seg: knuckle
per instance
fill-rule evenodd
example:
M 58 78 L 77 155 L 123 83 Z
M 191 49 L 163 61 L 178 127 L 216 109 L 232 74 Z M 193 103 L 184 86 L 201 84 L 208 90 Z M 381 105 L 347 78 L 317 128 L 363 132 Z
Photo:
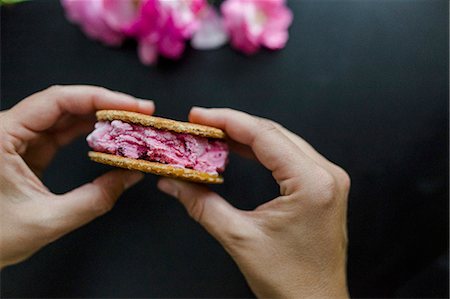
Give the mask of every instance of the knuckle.
M 263 118 L 258 118 L 258 126 L 261 130 L 262 131 L 266 133 L 272 131 L 277 131 L 278 129 L 277 124 L 273 121 Z
M 226 244 L 228 248 L 236 248 L 242 246 L 242 244 L 246 243 L 251 238 L 245 232 L 245 230 L 232 230 L 234 231 L 229 231 L 225 234 L 224 239 L 224 244 Z
M 343 168 L 339 167 L 337 167 L 337 175 L 336 175 L 339 186 L 343 189 L 343 191 L 349 192 L 351 185 L 351 179 L 349 175 Z
M 335 197 L 338 192 L 338 185 L 335 177 L 331 173 L 326 170 L 322 168 L 318 168 L 316 175 L 317 188 L 316 195 L 316 202 L 321 205 L 328 205 L 334 202 Z
M 64 87 L 65 86 L 54 84 L 56 85 L 52 85 L 50 86 L 45 90 L 52 93 L 61 91 Z
M 220 110 L 219 109 L 225 113 L 229 113 L 227 114 L 233 113 L 236 111 L 230 108 L 226 107 L 227 108 L 220 108 L 216 110 Z
M 272 120 L 268 120 L 274 127 L 278 129 L 282 129 L 284 128 L 281 124 L 277 122 Z
M 68 92 L 68 89 L 69 87 L 61 85 L 52 85 L 39 93 L 43 95 L 44 96 L 48 96 L 56 98 L 61 98 L 65 97 Z
M 192 218 L 197 222 L 201 223 L 204 210 L 205 202 L 203 199 L 199 198 L 194 198 L 192 201 L 191 205 L 188 208 L 188 212 L 191 218 Z
M 111 193 L 104 189 L 101 189 L 102 195 L 95 203 L 96 207 L 95 207 L 99 214 L 103 214 L 108 212 L 113 209 L 114 203 L 114 197 Z
M 258 238 L 259 232 L 254 229 L 252 225 L 248 225 L 239 229 L 228 229 L 224 230 L 223 234 L 220 241 L 229 251 L 234 252 L 239 251 L 239 249 L 248 247 L 249 244 L 254 243 L 256 238 Z M 230 227 L 239 227 L 234 225 L 230 225 Z M 232 221 L 234 220 L 229 220 Z
M 112 91 L 106 88 L 99 86 L 90 86 L 89 92 L 90 97 L 94 102 L 98 101 L 103 97 L 106 95 L 120 95 L 120 93 L 118 92 Z
M 114 207 L 115 197 L 113 187 L 109 190 L 105 188 L 99 188 L 98 192 L 100 192 L 101 193 L 97 196 L 95 198 L 92 202 L 92 208 L 95 213 L 99 215 L 100 215 L 104 214 L 108 212 Z
M 104 87 L 100 86 L 92 86 L 93 90 L 97 92 L 98 94 L 102 94 L 106 92 L 113 92 L 121 94 L 120 93 L 122 92 L 116 91 L 112 91 Z

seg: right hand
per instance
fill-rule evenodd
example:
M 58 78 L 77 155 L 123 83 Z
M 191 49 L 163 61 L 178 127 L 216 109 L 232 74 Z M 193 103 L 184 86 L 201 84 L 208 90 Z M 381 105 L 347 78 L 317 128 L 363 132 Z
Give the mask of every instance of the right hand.
M 250 211 L 244 211 L 235 208 L 217 194 L 200 185 L 164 178 L 159 181 L 158 186 L 161 190 L 179 199 L 191 216 L 219 241 L 236 262 L 257 297 L 277 297 L 294 298 L 317 297 L 348 297 L 346 281 L 346 259 L 347 243 L 346 220 L 347 200 L 350 184 L 350 179 L 346 172 L 323 157 L 301 138 L 272 121 L 229 109 L 215 109 L 193 108 L 190 114 L 190 121 L 223 129 L 231 140 L 231 149 L 247 156 L 253 156 L 272 172 L 274 178 L 280 187 L 280 196 Z M 239 188 L 252 188 L 252 186 L 235 186 Z

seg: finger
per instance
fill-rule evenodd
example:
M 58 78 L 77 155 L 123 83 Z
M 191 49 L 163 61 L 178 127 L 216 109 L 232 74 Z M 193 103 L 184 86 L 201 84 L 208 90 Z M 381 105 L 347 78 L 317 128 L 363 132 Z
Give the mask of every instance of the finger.
M 106 213 L 111 210 L 120 195 L 127 189 L 138 182 L 143 178 L 143 174 L 139 172 L 124 170 L 113 170 L 99 177 L 92 182 L 84 185 L 65 194 L 58 196 L 58 199 L 51 204 L 51 213 L 55 219 L 56 230 L 59 236 L 75 229 Z
M 39 138 L 34 140 L 29 143 L 29 149 L 22 156 L 24 160 L 36 175 L 42 178 L 42 174 L 44 170 L 53 158 L 54 155 L 59 147 L 69 144 L 74 139 L 81 135 L 92 131 L 94 121 L 89 122 L 81 122 L 75 123 L 64 131 L 52 133 L 43 133 Z
M 272 171 L 274 177 L 279 184 L 281 181 L 288 180 L 294 177 L 298 177 L 306 180 L 311 177 L 308 172 L 315 163 L 294 143 L 274 126 L 272 122 L 256 117 L 250 115 L 246 113 L 228 109 L 213 108 L 209 109 L 195 107 L 191 110 L 190 117 L 190 121 L 220 128 L 224 130 L 230 138 L 242 144 L 250 146 L 258 160 L 267 168 Z
M 339 180 L 343 177 L 346 185 L 348 180 L 347 181 L 348 174 L 340 167 L 332 162 L 322 155 L 313 147 L 301 137 L 295 134 L 279 124 L 275 122 L 273 122 L 276 127 L 286 136 L 299 147 L 312 159 L 320 166 L 327 170 Z
M 312 159 L 316 161 L 318 163 L 322 165 L 326 164 L 326 162 L 330 162 L 316 150 L 307 142 L 304 139 L 290 131 L 278 123 L 274 122 L 272 122 L 276 128 L 298 146 L 306 154 Z
M 53 136 L 54 140 L 58 147 L 60 147 L 68 144 L 76 138 L 80 136 L 80 135 L 84 135 L 92 131 L 94 127 L 96 120 L 83 121 L 79 121 L 72 124 L 74 125 L 63 130 L 59 130 L 54 133 Z
M 93 123 L 97 120 L 95 114 L 81 115 L 76 115 L 66 113 L 48 130 L 52 133 L 65 131 L 78 123 L 83 122 Z
M 235 152 L 239 155 L 244 157 L 244 158 L 257 160 L 256 159 L 255 155 L 250 146 L 239 143 L 233 140 L 228 138 L 226 141 L 231 151 Z
M 81 115 L 85 115 L 93 113 L 97 110 L 104 109 L 118 109 L 139 112 L 149 114 L 153 113 L 154 109 L 154 105 L 152 101 L 146 100 L 141 100 L 125 94 L 108 90 L 104 88 L 92 86 L 81 86 L 55 86 L 30 96 L 15 106 L 10 111 L 9 118 L 13 126 L 22 126 L 32 132 L 37 132 L 45 130 L 51 127 L 62 117 L 66 114 Z M 24 134 L 23 139 L 30 135 Z
M 250 227 L 249 220 L 244 214 L 245 212 L 235 208 L 217 194 L 202 186 L 195 184 L 167 178 L 161 178 L 157 185 L 159 189 L 165 193 L 178 199 L 184 206 L 191 217 L 203 226 L 206 230 L 223 244 L 229 243 L 230 239 L 236 237 L 243 228 Z

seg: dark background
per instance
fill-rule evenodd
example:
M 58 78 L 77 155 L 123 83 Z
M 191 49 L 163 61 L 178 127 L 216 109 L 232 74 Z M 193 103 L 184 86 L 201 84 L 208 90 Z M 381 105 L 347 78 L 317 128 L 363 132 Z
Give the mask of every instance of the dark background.
M 348 279 L 351 296 L 359 297 L 448 297 L 448 118 L 449 12 L 448 1 L 289 1 L 295 16 L 286 48 L 277 52 L 263 51 L 249 58 L 226 47 L 219 50 L 202 52 L 188 49 L 181 61 L 174 63 L 163 60 L 157 67 L 145 67 L 138 61 L 135 44 L 129 42 L 119 49 L 109 48 L 90 40 L 75 26 L 66 21 L 58 1 L 33 1 L 1 9 L 1 109 L 7 109 L 28 95 L 54 84 L 93 84 L 156 100 L 158 115 L 183 120 L 192 105 L 231 107 L 276 120 L 303 137 L 327 157 L 347 170 L 352 178 L 348 218 L 349 240 Z M 109 214 L 46 247 L 24 263 L 3 269 L 1 279 L 1 297 L 246 297 L 253 296 L 234 263 L 213 238 L 187 216 L 183 208 L 174 200 L 156 190 L 156 176 L 148 175 L 144 181 L 127 192 Z M 256 163 L 232 155 L 224 186 L 214 188 L 239 208 L 251 209 L 277 195 L 278 190 L 269 173 Z M 65 192 L 94 178 L 109 168 L 90 162 L 85 155 L 88 150 L 85 140 L 81 138 L 60 152 L 45 175 L 45 183 L 55 192 Z

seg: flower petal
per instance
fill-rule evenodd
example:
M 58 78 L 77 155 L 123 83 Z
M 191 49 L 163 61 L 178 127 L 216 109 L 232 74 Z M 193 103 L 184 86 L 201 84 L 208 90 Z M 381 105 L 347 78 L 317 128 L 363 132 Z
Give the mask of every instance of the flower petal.
M 139 41 L 138 48 L 138 55 L 140 59 L 141 62 L 145 65 L 150 65 L 155 63 L 158 55 L 157 48 L 156 44 L 151 41 L 149 41 L 144 39 Z
M 103 17 L 106 23 L 112 28 L 118 31 L 121 31 L 130 26 L 133 22 L 137 18 L 140 7 L 141 2 L 120 0 L 103 0 Z
M 221 9 L 223 16 L 225 25 L 230 35 L 231 43 L 233 47 L 247 54 L 255 53 L 261 45 L 265 46 L 270 49 L 280 49 L 284 47 L 288 38 L 288 34 L 287 30 L 292 21 L 292 13 L 286 5 L 284 0 L 226 0 L 221 4 Z
M 67 18 L 71 21 L 80 25 L 85 34 L 94 39 L 99 40 L 107 45 L 114 46 L 120 45 L 124 37 L 122 33 L 113 29 L 107 24 L 103 18 L 104 14 L 102 1 L 65 0 L 63 0 L 62 2 L 62 4 L 66 12 Z
M 199 50 L 205 50 L 216 49 L 224 45 L 228 40 L 228 36 L 223 24 L 222 20 L 216 11 L 212 7 L 208 7 L 204 12 L 203 16 L 200 20 L 200 25 L 197 31 L 193 34 L 191 42 L 192 47 Z
M 268 30 L 262 35 L 261 42 L 265 47 L 266 47 L 272 50 L 276 50 L 280 49 L 284 47 L 288 39 L 288 35 L 287 31 L 283 30 L 273 31 Z

